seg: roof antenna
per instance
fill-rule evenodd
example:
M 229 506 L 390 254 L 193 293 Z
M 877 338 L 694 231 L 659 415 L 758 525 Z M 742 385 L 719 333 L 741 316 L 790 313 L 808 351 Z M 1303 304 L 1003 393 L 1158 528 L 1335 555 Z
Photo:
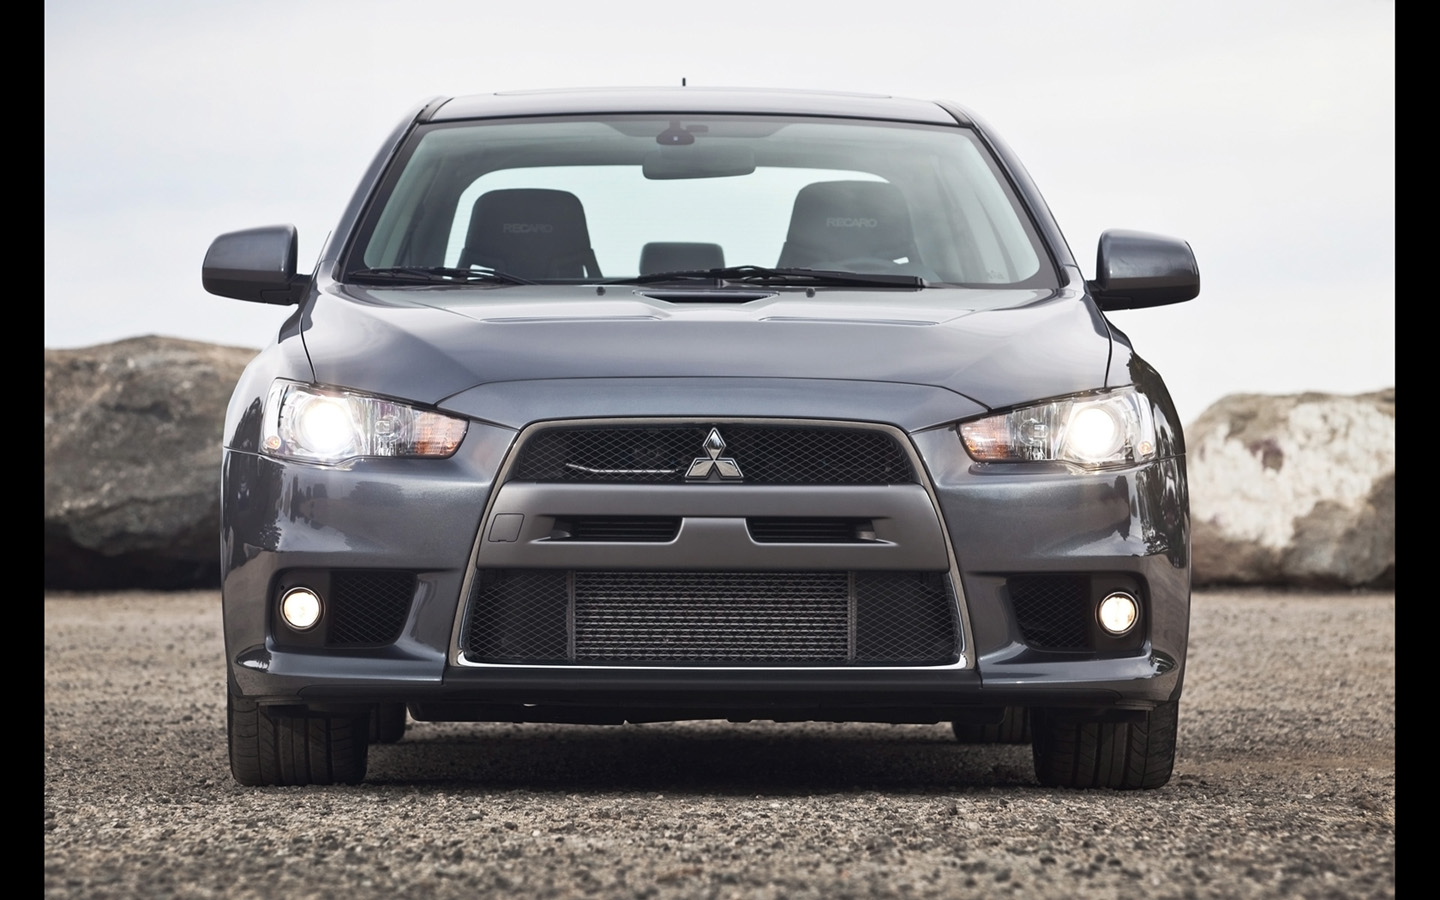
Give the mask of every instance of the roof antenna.
M 687 86 L 687 81 L 685 77 L 682 77 L 682 87 Z

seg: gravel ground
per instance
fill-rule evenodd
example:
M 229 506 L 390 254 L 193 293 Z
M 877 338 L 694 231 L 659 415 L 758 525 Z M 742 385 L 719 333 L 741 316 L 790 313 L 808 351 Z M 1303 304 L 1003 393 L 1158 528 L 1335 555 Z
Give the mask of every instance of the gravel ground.
M 493 897 L 704 898 L 996 897 L 1051 898 L 1367 898 L 1395 896 L 1394 594 L 1196 593 L 1176 773 L 1167 787 L 1147 793 L 1040 789 L 1032 774 L 1028 746 L 958 746 L 945 726 L 804 725 L 697 723 L 613 727 L 412 723 L 404 742 L 373 747 L 365 785 L 327 788 L 241 788 L 229 777 L 224 734 L 224 676 L 218 593 L 45 595 L 44 895 L 55 898 Z

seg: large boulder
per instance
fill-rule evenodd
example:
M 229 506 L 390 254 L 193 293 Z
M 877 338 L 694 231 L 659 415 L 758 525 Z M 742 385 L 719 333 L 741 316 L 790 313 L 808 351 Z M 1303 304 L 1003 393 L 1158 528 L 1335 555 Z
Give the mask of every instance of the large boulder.
M 81 589 L 219 587 L 219 482 L 223 421 L 228 398 L 245 365 L 256 355 L 256 350 L 150 336 L 81 349 L 45 350 L 44 502 L 45 510 L 44 579 L 46 588 Z
M 1334 588 L 1393 588 L 1395 548 L 1395 437 L 1394 388 L 1353 396 L 1308 393 L 1295 395 L 1231 395 L 1217 402 L 1186 428 L 1193 535 L 1192 575 L 1196 584 L 1274 584 Z

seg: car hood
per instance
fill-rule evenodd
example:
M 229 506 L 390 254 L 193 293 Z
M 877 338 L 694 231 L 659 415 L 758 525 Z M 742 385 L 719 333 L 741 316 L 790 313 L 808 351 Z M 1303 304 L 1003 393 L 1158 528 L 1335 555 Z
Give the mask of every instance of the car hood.
M 515 427 L 541 417 L 713 414 L 713 406 L 688 408 L 683 397 L 733 397 L 728 414 L 825 415 L 817 400 L 848 417 L 890 421 L 910 429 L 1030 401 L 1104 386 L 1111 348 L 1108 327 L 1098 312 L 1077 292 L 960 289 L 778 291 L 723 292 L 685 291 L 611 286 L 602 294 L 594 286 L 446 287 L 371 289 L 333 285 L 321 290 L 303 317 L 301 333 L 318 382 L 434 404 Z

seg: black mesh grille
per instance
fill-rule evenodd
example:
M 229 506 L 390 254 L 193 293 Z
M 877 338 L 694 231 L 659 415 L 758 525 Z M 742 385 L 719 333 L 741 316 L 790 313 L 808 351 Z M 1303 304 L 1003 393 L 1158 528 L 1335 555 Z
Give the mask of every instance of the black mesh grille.
M 954 606 L 947 575 L 926 573 L 856 572 L 572 572 L 535 570 L 483 571 L 471 596 L 465 646 L 471 660 L 487 662 L 564 662 L 634 664 L 848 664 L 946 664 L 958 658 Z
M 734 460 L 747 484 L 896 484 L 916 481 L 907 454 L 890 434 L 872 429 L 835 427 L 726 424 L 716 426 L 725 444 L 721 457 Z M 511 477 L 518 480 L 547 482 L 574 481 L 683 483 L 694 460 L 707 457 L 703 444 L 712 427 L 709 423 L 692 425 L 552 427 L 535 433 L 526 441 Z
M 353 646 L 382 645 L 392 643 L 398 638 L 408 616 L 416 585 L 416 578 L 412 573 L 375 571 L 336 571 L 331 576 L 330 599 L 330 622 L 327 643 L 332 646 Z
M 1092 647 L 1089 623 L 1088 582 L 1083 577 L 1057 575 L 1016 577 L 1008 580 L 1007 585 L 1019 627 L 1026 644 L 1041 649 L 1068 650 L 1086 650 Z
M 926 663 L 955 657 L 954 606 L 950 599 L 949 577 L 934 573 L 859 573 L 855 579 L 857 610 L 855 658 L 864 662 Z
M 467 651 L 476 658 L 496 662 L 565 662 L 570 657 L 567 621 L 569 597 L 568 576 L 564 571 L 531 571 L 482 570 L 478 575 L 470 606 L 467 633 Z

